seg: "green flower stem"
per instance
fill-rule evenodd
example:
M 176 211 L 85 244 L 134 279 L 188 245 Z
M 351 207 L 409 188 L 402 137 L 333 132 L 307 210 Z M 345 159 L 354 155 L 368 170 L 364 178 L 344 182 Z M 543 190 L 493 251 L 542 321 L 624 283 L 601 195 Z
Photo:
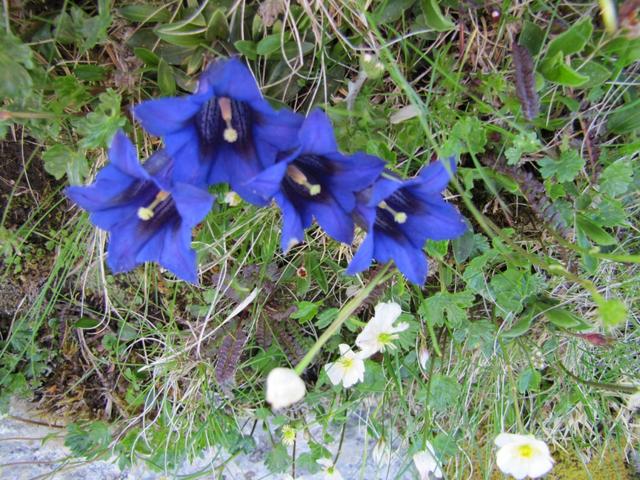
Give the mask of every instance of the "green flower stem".
M 364 301 L 370 294 L 374 288 L 391 277 L 393 273 L 386 274 L 391 264 L 387 263 L 371 281 L 370 283 L 361 290 L 341 308 L 336 318 L 323 333 L 302 359 L 296 366 L 294 370 L 300 376 L 310 363 L 323 346 L 333 335 L 337 333 L 342 325 Z

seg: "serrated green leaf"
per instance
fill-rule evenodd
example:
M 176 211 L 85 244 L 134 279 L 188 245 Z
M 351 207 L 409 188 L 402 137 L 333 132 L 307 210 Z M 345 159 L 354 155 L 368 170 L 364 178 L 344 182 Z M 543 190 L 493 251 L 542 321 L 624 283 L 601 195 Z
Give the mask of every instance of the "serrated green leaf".
M 435 374 L 431 379 L 430 385 L 429 404 L 437 411 L 444 410 L 449 407 L 456 404 L 460 400 L 461 387 L 455 378 L 440 374 Z
M 549 45 L 546 56 L 548 58 L 553 57 L 561 51 L 564 56 L 579 53 L 583 49 L 591 37 L 593 27 L 590 18 L 586 18 L 571 26 L 568 30 L 557 36 Z
M 445 292 L 438 292 L 430 297 L 423 300 L 419 308 L 419 313 L 424 321 L 436 326 L 442 326 L 446 323 L 450 328 L 457 328 L 463 325 L 468 319 L 467 310 L 473 305 L 474 299 L 473 293 L 466 291 L 453 293 Z
M 614 327 L 624 322 L 627 316 L 627 309 L 624 303 L 618 299 L 610 299 L 599 302 L 598 309 L 599 314 L 604 326 L 608 328 Z
M 526 301 L 540 292 L 544 285 L 544 280 L 539 276 L 521 268 L 515 268 L 510 266 L 507 270 L 494 276 L 489 283 L 490 289 L 495 299 L 496 304 L 500 307 L 496 312 L 501 316 L 505 317 L 509 314 L 518 313 L 522 310 Z
M 285 472 L 291 463 L 291 458 L 287 451 L 287 449 L 284 445 L 280 444 L 276 444 L 273 448 L 267 455 L 265 463 L 270 472 L 275 473 L 281 473 Z
M 87 160 L 84 154 L 72 150 L 65 145 L 57 144 L 48 148 L 42 155 L 45 171 L 53 176 L 58 180 L 62 179 L 66 174 L 70 184 L 75 185 L 83 184 L 86 176 L 89 172 L 89 168 Z
M 505 154 L 507 158 L 507 165 L 515 165 L 519 163 L 523 154 L 534 153 L 538 151 L 541 147 L 541 145 L 535 132 L 529 132 L 525 131 L 523 132 L 519 132 L 513 141 L 513 146 L 506 149 Z
M 440 32 L 447 31 L 452 29 L 456 26 L 450 19 L 443 15 L 437 0 L 421 0 L 421 6 L 425 19 L 425 23 L 431 28 Z
M 576 150 L 571 149 L 563 151 L 557 161 L 547 157 L 538 161 L 542 177 L 546 179 L 549 178 L 554 177 L 561 183 L 573 181 L 575 178 L 585 165 L 585 161 Z
M 88 114 L 83 118 L 79 119 L 74 122 L 77 132 L 82 138 L 78 145 L 83 149 L 87 149 L 101 147 L 107 147 L 111 139 L 117 130 L 123 127 L 127 120 L 121 115 L 120 108 L 121 96 L 111 89 L 99 95 L 99 104 L 94 111 Z
M 630 161 L 625 159 L 621 159 L 606 167 L 599 178 L 600 191 L 614 197 L 619 196 L 627 192 L 633 181 L 634 175 L 634 171 Z

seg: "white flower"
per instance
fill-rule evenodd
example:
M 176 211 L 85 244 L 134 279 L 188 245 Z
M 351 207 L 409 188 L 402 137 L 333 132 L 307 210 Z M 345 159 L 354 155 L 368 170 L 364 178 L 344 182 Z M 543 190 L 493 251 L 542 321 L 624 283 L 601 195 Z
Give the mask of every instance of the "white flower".
M 296 440 L 297 434 L 297 430 L 293 427 L 289 425 L 284 425 L 282 428 L 282 444 L 289 446 L 293 446 Z
M 430 354 L 426 346 L 422 345 L 420 346 L 418 358 L 420 366 L 423 371 L 426 371 L 427 363 L 430 357 Z
M 339 471 L 336 468 L 332 460 L 328 458 L 321 458 L 317 460 L 317 463 L 323 466 L 323 471 L 325 480 L 343 480 L 343 478 Z
M 402 312 L 400 306 L 394 302 L 376 304 L 374 317 L 366 325 L 356 339 L 356 345 L 361 348 L 366 358 L 380 351 L 384 352 L 386 348 L 392 349 L 396 348 L 392 342 L 398 338 L 397 333 L 406 330 L 410 326 L 404 322 L 393 327 L 393 324 Z
M 515 434 L 501 433 L 495 438 L 495 445 L 500 448 L 497 453 L 496 462 L 498 467 L 503 473 L 511 475 L 518 480 L 522 480 L 526 477 L 534 478 L 538 478 L 549 472 L 552 468 L 554 462 L 552 458 L 548 447 L 545 442 L 541 441 L 530 435 L 519 435 Z
M 419 452 L 413 455 L 413 459 L 415 466 L 419 473 L 421 480 L 429 480 L 429 476 L 431 473 L 437 478 L 442 478 L 443 474 L 433 448 L 430 442 L 426 442 L 425 450 Z
M 242 201 L 241 197 L 235 192 L 234 191 L 230 191 L 224 194 L 224 203 L 228 204 L 229 206 L 234 207 L 240 204 Z
M 362 352 L 354 353 L 348 345 L 340 343 L 339 348 L 341 356 L 336 362 L 328 363 L 325 367 L 326 372 L 333 385 L 343 384 L 344 388 L 348 388 L 359 382 L 363 381 L 365 369 Z
M 266 399 L 273 409 L 280 409 L 291 405 L 302 399 L 307 391 L 304 383 L 294 370 L 286 368 L 274 368 L 268 375 L 266 383 Z
M 384 437 L 380 437 L 374 446 L 372 451 L 372 455 L 374 462 L 378 465 L 384 466 L 389 464 L 391 460 L 391 450 L 389 445 L 385 442 Z

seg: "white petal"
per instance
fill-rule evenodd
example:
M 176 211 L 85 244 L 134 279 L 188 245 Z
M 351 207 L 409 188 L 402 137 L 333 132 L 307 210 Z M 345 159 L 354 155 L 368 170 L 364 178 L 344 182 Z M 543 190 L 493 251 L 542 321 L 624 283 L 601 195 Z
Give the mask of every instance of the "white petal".
M 399 304 L 395 302 L 389 302 L 385 303 L 379 303 L 375 308 L 375 312 L 374 319 L 386 319 L 384 320 L 392 319 L 391 324 L 399 317 L 402 312 L 401 308 Z
M 266 382 L 266 401 L 271 404 L 273 409 L 283 408 L 291 405 L 302 399 L 307 391 L 304 383 L 294 370 L 286 368 L 275 368 L 269 372 Z
M 531 460 L 528 471 L 528 475 L 532 478 L 538 478 L 546 474 L 552 469 L 553 465 L 553 461 L 551 457 L 545 456 L 541 456 Z
M 319 459 L 315 462 L 323 466 L 328 468 L 333 466 L 333 462 L 331 459 L 324 457 L 323 457 Z
M 344 372 L 343 383 L 344 388 L 348 388 L 359 382 L 363 381 L 364 377 L 365 368 L 364 363 L 361 359 L 355 359 L 354 357 L 352 366 Z
M 391 332 L 392 333 L 398 333 L 406 330 L 409 328 L 409 324 L 405 322 L 402 322 L 396 326 L 392 327 Z
M 423 450 L 413 455 L 413 460 L 416 468 L 420 476 L 421 480 L 428 480 L 430 473 L 434 473 L 438 468 L 438 463 L 431 451 L 427 450 Z
M 340 354 L 344 356 L 346 353 L 351 351 L 351 348 L 346 344 L 340 344 L 339 347 Z
M 333 385 L 339 385 L 342 381 L 344 377 L 345 372 L 338 361 L 334 363 L 329 363 L 325 365 L 325 370 L 330 380 Z
M 528 437 L 522 435 L 506 433 L 501 433 L 495 438 L 494 442 L 496 446 L 501 447 L 510 444 L 516 443 L 520 443 L 528 441 Z

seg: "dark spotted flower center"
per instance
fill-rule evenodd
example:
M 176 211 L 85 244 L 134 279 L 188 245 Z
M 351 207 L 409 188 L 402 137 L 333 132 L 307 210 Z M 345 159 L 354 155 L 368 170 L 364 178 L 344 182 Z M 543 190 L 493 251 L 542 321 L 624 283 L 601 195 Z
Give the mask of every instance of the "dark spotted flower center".
M 206 146 L 216 146 L 221 139 L 229 143 L 236 143 L 245 144 L 251 137 L 251 128 L 253 121 L 251 109 L 247 103 L 224 97 L 212 97 L 201 108 L 196 117 L 196 126 L 201 142 Z
M 334 173 L 335 167 L 332 162 L 323 157 L 311 154 L 306 154 L 300 156 L 288 166 L 285 177 L 283 181 L 283 190 L 290 195 L 297 195 L 307 199 L 320 196 L 327 193 L 323 187 L 324 180 Z

